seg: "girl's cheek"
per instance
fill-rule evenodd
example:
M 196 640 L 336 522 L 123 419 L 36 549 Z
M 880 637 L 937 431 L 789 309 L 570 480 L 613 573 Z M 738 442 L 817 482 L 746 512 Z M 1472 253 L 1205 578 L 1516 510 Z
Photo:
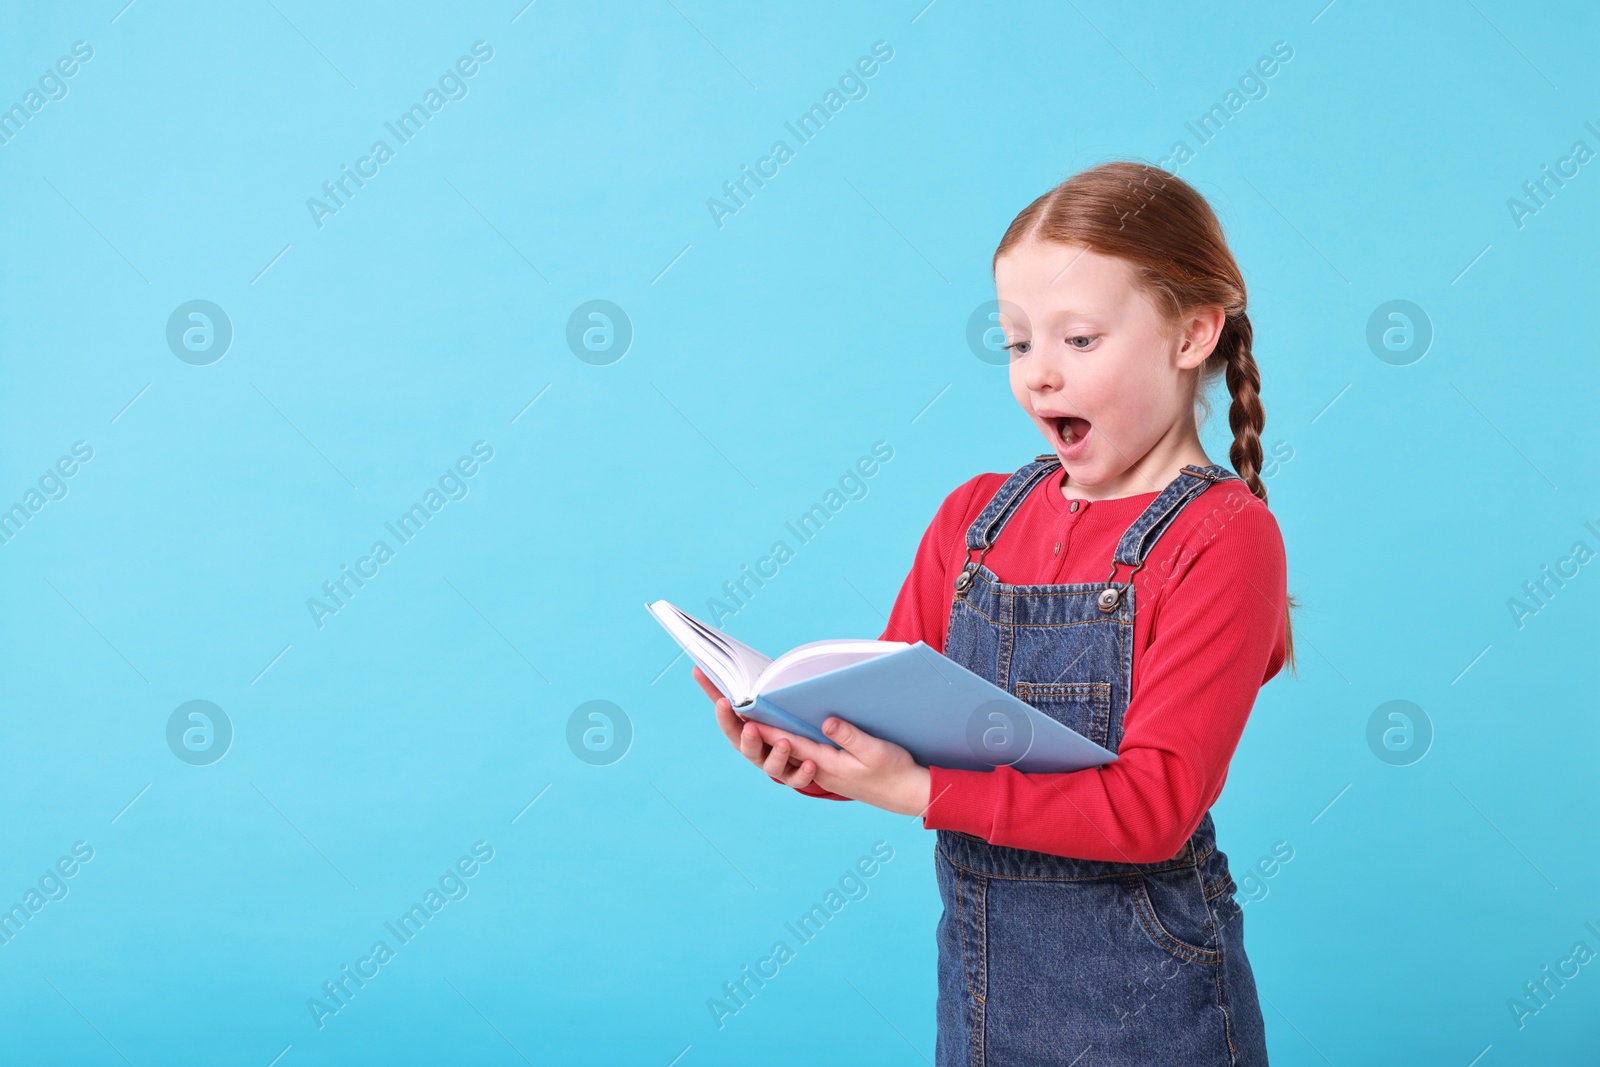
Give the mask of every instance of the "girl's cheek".
M 1010 372 L 1011 390 L 1016 401 L 1026 409 L 1030 407 L 1028 399 L 1028 391 L 1022 373 L 1014 362 Z

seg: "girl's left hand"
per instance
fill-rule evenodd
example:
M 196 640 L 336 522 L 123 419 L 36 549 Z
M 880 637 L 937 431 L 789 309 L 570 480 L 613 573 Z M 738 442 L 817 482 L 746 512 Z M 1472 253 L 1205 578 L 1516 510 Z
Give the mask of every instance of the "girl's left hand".
M 761 723 L 750 722 L 745 727 L 758 729 L 764 741 L 773 747 L 773 759 L 801 764 L 785 781 L 798 789 L 812 781 L 832 792 L 903 815 L 923 815 L 930 803 L 931 776 L 928 769 L 917 764 L 906 748 L 873 736 L 835 716 L 824 721 L 822 731 L 841 748 L 835 749 Z

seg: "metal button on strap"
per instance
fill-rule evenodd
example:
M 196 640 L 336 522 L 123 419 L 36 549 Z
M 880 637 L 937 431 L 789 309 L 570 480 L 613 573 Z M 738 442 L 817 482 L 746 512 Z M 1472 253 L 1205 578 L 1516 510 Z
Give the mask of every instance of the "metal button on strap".
M 969 560 L 955 582 L 954 587 L 958 593 L 963 594 L 969 589 L 973 582 L 976 571 L 981 567 L 988 552 L 993 546 L 986 540 L 980 543 L 980 551 L 977 560 Z
M 1117 559 L 1113 559 L 1107 580 L 1108 584 L 1097 596 L 1097 607 L 1103 612 L 1108 613 L 1116 609 L 1120 602 L 1122 589 L 1132 590 L 1134 576 L 1143 568 L 1148 557 L 1139 560 L 1127 577 L 1127 581 L 1120 588 L 1115 585 L 1115 577 L 1118 564 Z

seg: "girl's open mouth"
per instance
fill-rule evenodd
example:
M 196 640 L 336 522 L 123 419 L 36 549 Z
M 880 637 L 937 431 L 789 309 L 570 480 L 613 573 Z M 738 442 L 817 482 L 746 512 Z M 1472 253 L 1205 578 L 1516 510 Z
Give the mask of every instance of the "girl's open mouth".
M 1057 439 L 1055 443 L 1062 455 L 1070 457 L 1081 455 L 1086 446 L 1086 442 L 1091 430 L 1091 424 L 1083 418 L 1074 416 L 1049 417 L 1048 421 Z

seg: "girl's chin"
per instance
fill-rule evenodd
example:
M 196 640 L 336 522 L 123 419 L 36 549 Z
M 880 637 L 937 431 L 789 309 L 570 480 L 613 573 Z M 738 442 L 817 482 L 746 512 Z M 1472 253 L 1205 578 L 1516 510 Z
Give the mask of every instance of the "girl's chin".
M 1080 464 L 1063 464 L 1063 472 L 1061 483 L 1063 487 L 1076 495 L 1081 495 L 1095 483 L 1092 479 L 1092 471 L 1084 465 Z
M 1096 459 L 1073 454 L 1058 447 L 1054 450 L 1057 459 L 1063 469 L 1060 484 L 1072 495 L 1085 495 L 1085 491 L 1104 483 L 1105 475 Z

